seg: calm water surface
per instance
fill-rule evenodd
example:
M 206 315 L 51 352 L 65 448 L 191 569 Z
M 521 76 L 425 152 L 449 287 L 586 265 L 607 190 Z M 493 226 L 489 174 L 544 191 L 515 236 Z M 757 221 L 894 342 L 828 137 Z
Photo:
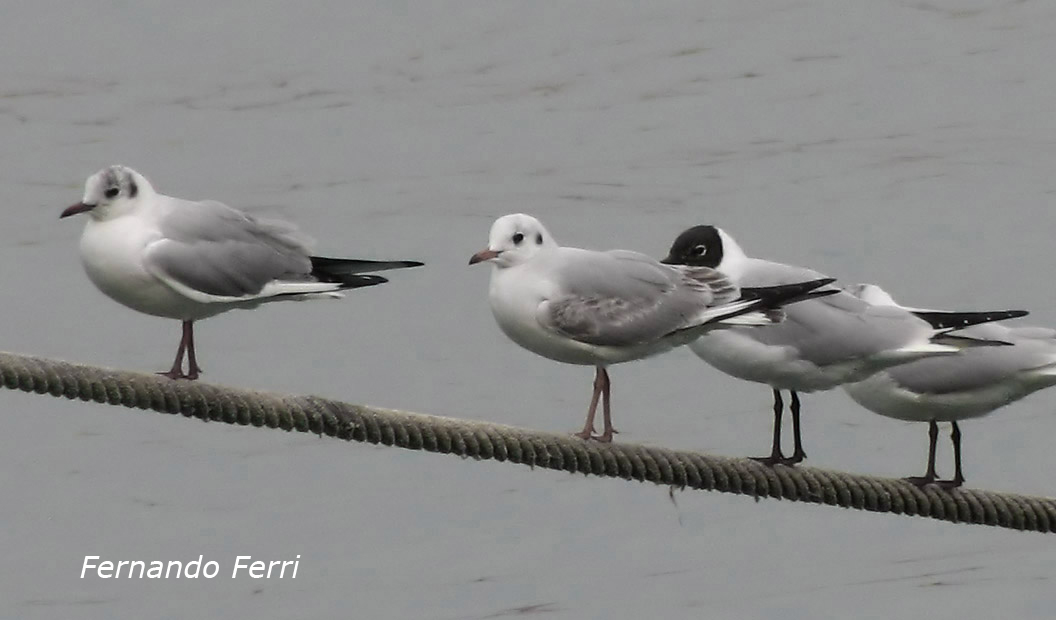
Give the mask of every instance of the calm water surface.
M 84 277 L 75 247 L 83 222 L 56 219 L 61 209 L 80 198 L 84 177 L 107 164 L 125 163 L 148 175 L 161 192 L 225 202 L 299 223 L 326 253 L 425 260 L 429 265 L 337 303 L 290 304 L 222 316 L 199 325 L 199 350 L 207 380 L 562 431 L 578 429 L 589 397 L 590 369 L 560 366 L 519 350 L 498 333 L 486 304 L 487 270 L 465 267 L 496 216 L 515 211 L 534 212 L 565 244 L 663 254 L 674 235 L 690 224 L 720 223 L 754 253 L 813 267 L 849 281 L 876 281 L 913 305 L 944 307 L 1028 307 L 1037 324 L 1056 325 L 1052 264 L 1056 7 L 1040 3 L 809 1 L 705 4 L 582 2 L 562 9 L 529 3 L 36 2 L 7 6 L 0 24 L 0 188 L 2 192 L 0 348 L 145 371 L 167 368 L 179 336 L 176 322 L 140 316 L 103 298 Z M 222 617 L 499 618 L 782 617 L 1051 618 L 1056 612 L 1056 552 L 1044 536 L 704 493 L 667 494 L 667 489 L 218 425 L 4 392 L 0 441 L 0 616 L 21 618 Z M 613 370 L 615 418 L 623 440 L 736 455 L 768 450 L 770 392 L 717 374 L 684 350 Z M 1052 495 L 1053 393 L 1042 393 L 963 428 L 968 482 L 986 488 Z M 920 473 L 927 430 L 865 413 L 836 391 L 806 399 L 806 447 L 813 465 L 888 475 Z M 236 554 L 267 560 L 301 558 L 297 580 L 79 580 L 86 553 L 113 559 L 214 559 L 229 571 Z

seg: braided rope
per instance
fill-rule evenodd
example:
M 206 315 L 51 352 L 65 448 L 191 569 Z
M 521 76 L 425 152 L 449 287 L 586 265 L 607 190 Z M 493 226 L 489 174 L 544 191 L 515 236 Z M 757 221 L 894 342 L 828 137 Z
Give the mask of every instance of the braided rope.
M 920 516 L 960 523 L 970 523 L 1041 532 L 1056 532 L 1056 499 L 1025 496 L 970 489 L 943 490 L 933 487 L 921 489 L 905 481 L 810 468 L 766 467 L 748 459 L 718 457 L 624 443 L 603 444 L 560 435 L 495 424 L 355 405 L 316 397 L 279 395 L 193 382 L 173 381 L 153 375 L 113 370 L 0 352 L 0 380 L 6 388 L 198 418 L 202 420 L 313 433 L 362 442 L 524 464 L 536 467 L 730 493 L 831 505 L 868 511 Z

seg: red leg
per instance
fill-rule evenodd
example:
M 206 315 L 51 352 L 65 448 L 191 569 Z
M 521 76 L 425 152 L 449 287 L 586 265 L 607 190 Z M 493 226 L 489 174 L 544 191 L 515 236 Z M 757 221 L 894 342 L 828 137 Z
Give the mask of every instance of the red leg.
M 201 370 L 197 364 L 195 350 L 193 328 L 193 321 L 183 321 L 183 328 L 187 345 L 188 367 L 188 372 L 185 378 L 189 380 L 196 380 L 199 376 Z
M 185 326 L 172 368 L 166 372 L 160 372 L 156 374 L 170 378 L 171 379 L 176 379 L 185 378 L 182 369 L 182 363 L 187 344 L 186 328 Z
M 600 374 L 603 370 L 599 366 L 596 370 L 593 393 L 587 416 L 585 425 L 582 431 L 573 434 L 582 439 L 590 439 L 594 437 L 594 419 L 600 395 L 601 395 Z
M 604 367 L 598 367 L 598 376 L 602 381 L 602 394 L 603 416 L 603 434 L 595 438 L 599 441 L 605 443 L 611 442 L 613 434 L 619 433 L 613 427 L 611 419 L 610 394 L 610 389 L 611 383 L 607 371 Z
M 197 365 L 196 361 L 193 338 L 193 321 L 182 321 L 182 335 L 173 366 L 169 371 L 157 373 L 158 374 L 173 379 L 182 379 L 193 380 L 197 379 L 200 373 L 200 369 Z M 182 369 L 182 364 L 185 352 L 187 353 L 189 365 L 188 373 L 185 374 Z

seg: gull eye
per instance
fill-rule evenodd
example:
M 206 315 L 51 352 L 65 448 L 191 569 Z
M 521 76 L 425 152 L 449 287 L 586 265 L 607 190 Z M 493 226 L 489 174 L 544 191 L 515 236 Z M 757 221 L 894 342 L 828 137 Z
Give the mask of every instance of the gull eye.
M 537 245 L 541 245 L 543 242 L 543 237 L 541 233 L 537 233 L 536 240 Z
M 105 196 L 108 198 L 112 198 L 116 197 L 119 193 L 119 188 L 113 187 L 105 190 Z
M 515 245 L 519 245 L 523 240 L 524 239 L 524 235 L 522 233 L 518 232 L 512 236 L 512 240 Z
M 694 247 L 691 251 L 691 255 L 696 256 L 703 256 L 706 252 L 706 246 L 702 244 Z

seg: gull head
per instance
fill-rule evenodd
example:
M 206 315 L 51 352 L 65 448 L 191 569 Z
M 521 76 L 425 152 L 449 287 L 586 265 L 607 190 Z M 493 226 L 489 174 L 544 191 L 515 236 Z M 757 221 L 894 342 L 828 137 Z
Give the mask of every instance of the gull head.
M 715 226 L 707 225 L 698 225 L 690 228 L 682 232 L 675 240 L 671 246 L 667 257 L 660 261 L 666 264 L 671 264 L 708 267 L 716 269 L 722 264 L 724 256 L 724 243 L 722 231 Z
M 153 189 L 148 180 L 132 169 L 118 164 L 99 171 L 88 178 L 85 184 L 85 191 L 81 201 L 65 209 L 59 217 L 63 218 L 82 213 L 88 213 L 94 220 L 106 220 L 133 211 L 144 195 L 153 193 Z
M 707 267 L 721 271 L 736 279 L 740 277 L 747 259 L 743 251 L 734 239 L 720 228 L 709 225 L 700 225 L 689 228 L 678 235 L 670 247 L 668 256 L 660 261 L 665 264 Z
M 874 284 L 861 283 L 844 287 L 847 292 L 872 305 L 885 306 L 900 306 L 892 297 L 892 296 L 879 286 Z
M 487 248 L 473 255 L 469 261 L 470 265 L 486 261 L 491 262 L 501 268 L 516 266 L 529 260 L 541 251 L 557 247 L 557 243 L 538 219 L 524 214 L 511 214 L 498 218 L 492 226 L 489 236 L 489 243 Z

